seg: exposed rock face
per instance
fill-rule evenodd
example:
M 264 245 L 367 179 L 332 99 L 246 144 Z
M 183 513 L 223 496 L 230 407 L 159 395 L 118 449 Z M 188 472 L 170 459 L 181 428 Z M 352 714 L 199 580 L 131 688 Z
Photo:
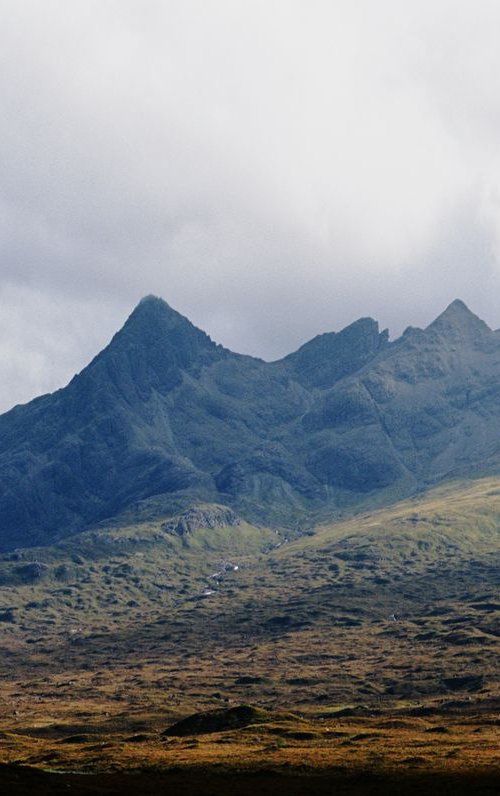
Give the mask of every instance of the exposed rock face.
M 338 333 L 326 333 L 318 336 L 304 345 L 296 352 L 286 357 L 284 361 L 292 371 L 297 381 L 308 388 L 317 387 L 324 389 L 334 385 L 339 379 L 357 371 L 374 357 L 388 343 L 388 331 L 379 333 L 378 324 L 370 318 L 362 318 Z
M 500 337 L 457 300 L 425 330 L 410 328 L 392 344 L 372 319 L 361 319 L 340 332 L 321 335 L 281 361 L 270 363 L 233 353 L 217 345 L 163 301 L 150 296 L 142 301 L 108 346 L 66 388 L 0 415 L 0 550 L 43 543 L 111 517 L 139 502 L 150 501 L 174 514 L 182 506 L 206 503 L 227 503 L 239 513 L 264 522 L 277 517 L 283 521 L 314 510 L 333 510 L 373 498 L 381 503 L 453 475 L 498 471 L 500 464 Z
M 189 509 L 185 512 L 162 525 L 164 531 L 182 536 L 189 534 L 199 529 L 206 528 L 213 529 L 227 527 L 235 527 L 240 525 L 241 520 L 229 507 L 219 506 L 205 508 L 197 507 Z

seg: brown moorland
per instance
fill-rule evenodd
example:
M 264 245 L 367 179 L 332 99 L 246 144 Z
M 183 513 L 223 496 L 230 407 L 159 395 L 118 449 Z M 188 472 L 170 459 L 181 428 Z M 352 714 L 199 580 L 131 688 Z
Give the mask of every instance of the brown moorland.
M 277 789 L 292 793 L 382 793 L 495 793 L 500 783 L 500 694 L 498 664 L 500 648 L 499 551 L 500 481 L 490 478 L 444 485 L 428 493 L 375 512 L 294 534 L 282 528 L 262 529 L 244 523 L 175 534 L 172 521 L 143 519 L 92 531 L 53 547 L 5 554 L 0 561 L 0 740 L 1 782 L 6 792 L 72 793 L 269 793 Z M 191 715 L 197 716 L 184 735 L 168 732 L 168 728 Z M 242 705 L 250 705 L 238 727 L 225 719 Z M 210 712 L 210 722 L 196 715 Z

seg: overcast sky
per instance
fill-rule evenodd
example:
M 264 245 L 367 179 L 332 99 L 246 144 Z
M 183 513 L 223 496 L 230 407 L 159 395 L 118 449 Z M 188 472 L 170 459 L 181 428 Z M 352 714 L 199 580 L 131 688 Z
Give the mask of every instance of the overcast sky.
M 396 337 L 408 325 L 425 325 L 457 296 L 496 329 L 500 322 L 500 4 L 495 0 L 73 0 L 0 0 L 0 411 L 62 385 L 108 342 L 143 294 L 156 293 L 227 347 L 271 359 L 289 352 L 319 332 L 338 330 L 360 316 L 373 316 Z

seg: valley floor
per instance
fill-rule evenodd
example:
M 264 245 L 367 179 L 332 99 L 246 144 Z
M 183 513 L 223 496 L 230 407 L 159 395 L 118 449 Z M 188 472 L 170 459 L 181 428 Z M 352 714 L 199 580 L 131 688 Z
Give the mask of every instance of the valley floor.
M 102 530 L 55 548 L 2 557 L 0 570 L 0 788 L 7 793 L 212 794 L 344 794 L 492 794 L 500 791 L 500 654 L 499 549 L 500 485 L 497 478 L 444 487 L 417 499 L 321 528 L 288 542 L 283 531 L 242 526 L 197 532 L 187 539 L 172 538 L 158 521 Z M 179 737 L 162 735 L 177 720 L 200 711 L 226 710 L 245 703 L 267 710 L 265 718 L 241 728 Z

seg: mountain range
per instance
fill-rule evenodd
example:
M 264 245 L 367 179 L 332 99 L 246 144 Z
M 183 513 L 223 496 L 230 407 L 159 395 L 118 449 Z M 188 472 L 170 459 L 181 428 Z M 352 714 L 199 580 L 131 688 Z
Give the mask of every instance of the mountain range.
M 328 791 L 400 793 L 414 770 L 430 773 L 411 793 L 498 793 L 498 736 L 500 628 L 500 545 L 500 337 L 457 300 L 425 329 L 408 328 L 395 342 L 368 317 L 339 332 L 320 335 L 280 361 L 268 363 L 224 349 L 158 298 L 146 297 L 109 344 L 67 387 L 0 415 L 0 777 L 30 777 L 24 793 L 75 790 L 74 771 L 85 771 L 84 793 L 109 791 L 111 771 L 125 775 L 115 792 L 154 792 L 137 776 L 181 771 L 179 791 L 168 781 L 160 792 L 189 792 L 185 775 L 196 771 L 201 792 L 238 793 L 231 771 L 250 771 L 247 793 L 255 793 L 259 767 L 273 767 L 269 792 L 291 789 L 278 777 L 300 766 L 300 792 L 316 792 L 325 767 L 355 784 L 355 791 L 328 784 Z M 214 770 L 228 772 L 224 788 L 209 779 Z M 469 772 L 486 772 L 476 791 L 470 787 Z M 454 775 L 445 789 L 436 786 L 438 772 Z M 396 776 L 394 790 L 385 787 L 387 771 Z
M 157 297 L 144 297 L 106 348 L 64 388 L 0 415 L 0 550 L 47 544 L 131 511 L 149 517 L 172 514 L 202 503 L 223 504 L 252 522 L 305 527 L 317 519 L 336 518 L 358 509 L 387 504 L 448 479 L 498 473 L 500 469 L 500 331 L 493 331 L 457 299 L 427 329 L 409 328 L 393 342 L 371 317 L 359 319 L 338 333 L 323 333 L 280 361 L 270 362 L 230 352 Z

